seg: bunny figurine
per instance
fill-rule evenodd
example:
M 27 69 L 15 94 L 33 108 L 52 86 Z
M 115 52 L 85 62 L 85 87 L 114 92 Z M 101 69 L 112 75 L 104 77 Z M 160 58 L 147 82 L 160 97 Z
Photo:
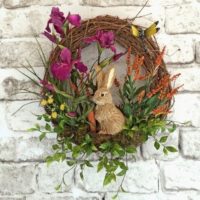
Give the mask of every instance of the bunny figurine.
M 111 67 L 107 73 L 103 72 L 101 68 L 102 67 L 96 66 L 96 70 L 97 90 L 93 96 L 93 100 L 96 104 L 95 113 L 95 119 L 99 122 L 101 130 L 100 129 L 99 134 L 105 134 L 114 135 L 120 132 L 123 128 L 125 121 L 124 115 L 122 113 L 114 104 L 110 90 L 115 78 L 115 71 L 114 67 Z

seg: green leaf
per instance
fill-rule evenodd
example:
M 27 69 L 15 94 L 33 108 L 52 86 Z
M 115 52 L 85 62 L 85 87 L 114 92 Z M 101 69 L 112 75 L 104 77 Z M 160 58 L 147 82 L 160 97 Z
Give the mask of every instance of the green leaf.
M 67 165 L 69 166 L 73 166 L 76 162 L 75 160 L 69 160 L 71 161 L 67 161 Z
M 116 175 L 118 176 L 124 176 L 126 174 L 127 170 L 123 170 Z
M 175 147 L 171 146 L 167 146 L 166 149 L 170 152 L 177 152 L 177 149 Z
M 136 153 L 136 148 L 132 146 L 130 146 L 126 148 L 126 152 L 132 154 L 132 153 Z
M 154 147 L 158 150 L 160 148 L 160 144 L 156 141 L 154 143 Z
M 176 130 L 177 127 L 175 123 L 173 123 L 172 127 L 168 128 L 168 130 L 171 134 L 172 133 Z
M 107 173 L 105 176 L 103 183 L 103 186 L 105 186 L 111 183 L 111 182 L 113 178 L 112 174 Z
M 46 137 L 46 133 L 44 131 L 41 135 L 40 133 L 39 140 L 41 141 Z
M 55 189 L 57 191 L 59 191 L 61 188 L 61 184 L 60 184 L 56 186 Z
M 169 136 L 162 136 L 159 141 L 161 143 L 165 143 L 167 141 L 168 137 Z
M 83 181 L 84 179 L 83 172 L 80 172 L 80 177 Z
M 103 150 L 107 150 L 111 147 L 111 143 L 109 142 L 107 142 L 102 144 L 98 147 Z
M 132 115 L 132 111 L 131 106 L 130 104 L 125 104 L 123 108 L 124 113 L 127 117 L 128 116 Z
M 55 150 L 59 149 L 59 145 L 58 144 L 54 144 L 53 146 L 52 144 L 52 149 Z
M 47 123 L 46 122 L 45 128 L 47 131 L 51 131 L 52 130 L 50 125 Z
M 117 199 L 118 195 L 117 193 L 116 195 L 112 196 L 112 198 L 113 200 Z
M 38 129 L 36 128 L 31 128 L 26 131 L 31 132 L 38 131 Z
M 166 148 L 164 147 L 163 149 L 163 153 L 166 155 L 168 155 L 168 152 Z
M 92 162 L 89 162 L 87 159 L 85 162 L 85 163 L 87 167 L 92 167 L 94 166 L 90 163 Z
M 103 160 L 99 162 L 97 168 L 97 172 L 101 171 L 103 169 L 104 165 L 104 164 Z

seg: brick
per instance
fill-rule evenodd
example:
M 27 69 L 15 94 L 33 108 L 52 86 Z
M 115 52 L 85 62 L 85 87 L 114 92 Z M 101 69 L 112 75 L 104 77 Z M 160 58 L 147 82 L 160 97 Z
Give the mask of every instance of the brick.
M 196 59 L 197 63 L 200 63 L 200 42 L 197 42 L 196 45 Z
M 149 138 L 149 140 L 142 145 L 142 154 L 145 160 L 146 159 L 151 159 L 168 160 L 172 160 L 178 157 L 179 153 L 169 153 L 169 155 L 164 155 L 163 150 L 163 148 L 161 148 L 158 150 L 156 150 L 154 146 L 154 142 L 155 140 L 151 138 Z M 170 134 L 166 143 L 165 142 L 165 146 L 173 146 L 177 149 L 178 149 L 179 139 L 179 131 L 178 128 L 175 132 Z M 162 135 L 167 135 L 170 133 L 164 134 L 166 133 L 158 134 L 158 139 L 162 137 Z
M 198 112 L 200 105 L 200 95 L 198 94 L 190 94 L 184 93 L 186 94 L 180 94 L 176 95 L 175 99 L 175 103 L 174 106 L 172 110 L 174 112 L 168 117 L 172 120 L 177 121 L 182 123 L 190 121 L 193 125 L 199 127 L 200 121 L 200 113 Z
M 0 67 L 18 67 L 27 66 L 27 59 L 33 67 L 43 66 L 41 60 L 37 51 L 38 47 L 38 44 L 37 44 L 35 39 L 5 39 L 0 41 Z M 48 56 L 50 52 L 50 44 L 46 39 L 44 40 L 40 40 L 41 45 L 46 56 Z
M 166 54 L 164 58 L 165 62 L 169 64 L 179 64 L 190 63 L 194 61 L 194 55 L 193 42 L 191 37 L 189 36 L 181 35 L 177 35 L 171 36 L 163 34 L 158 34 L 157 37 L 158 42 L 160 47 L 163 48 L 165 45 L 166 47 Z M 181 49 L 180 50 L 180 51 L 177 50 Z
M 24 197 L 14 197 L 6 196 L 2 196 L 4 197 L 0 197 L 0 200 L 26 200 L 26 198 Z
M 28 138 L 18 137 L 7 137 L 5 138 L 0 138 L 0 150 L 1 148 L 0 155 L 0 160 L 9 162 L 12 161 L 16 162 L 25 161 L 44 161 L 45 158 L 49 155 L 53 153 L 51 146 L 55 143 L 55 140 L 51 139 L 45 139 L 41 142 L 40 143 L 39 138 L 35 137 Z
M 82 0 L 81 3 L 83 5 L 99 6 L 107 6 L 111 3 L 110 2 L 109 0 L 102 0 L 104 1 L 100 0 Z
M 167 162 L 161 164 L 162 171 L 162 175 L 164 182 L 164 184 L 163 185 L 166 190 L 171 190 L 175 191 L 182 190 L 198 190 L 200 189 L 199 187 L 200 175 L 199 173 L 200 163 L 199 161 L 189 160 L 175 160 L 177 161 L 166 163 Z
M 47 195 L 41 194 L 43 195 L 39 194 L 40 195 L 35 194 L 35 195 L 26 196 L 26 200 L 67 200 L 65 199 L 70 200 L 75 200 L 75 198 L 73 198 L 72 194 L 58 194 L 54 195 L 54 194 Z
M 33 164 L 0 164 L 0 194 L 30 194 L 34 192 L 35 190 L 36 179 L 35 170 L 35 165 Z
M 8 102 L 6 108 L 6 118 L 8 125 L 11 130 L 18 131 L 26 131 L 34 126 L 38 122 L 36 117 L 35 114 L 40 114 L 44 113 L 44 111 L 42 107 L 40 107 L 39 102 L 35 102 L 35 100 L 30 100 L 32 101 L 18 101 Z M 22 106 L 24 106 L 21 110 L 20 107 Z M 19 110 L 16 114 L 14 113 L 18 110 Z M 29 104 L 27 105 L 25 106 L 25 104 Z M 42 121 L 41 124 L 42 126 Z
M 26 37 L 33 36 L 33 33 L 37 35 L 43 32 L 46 26 L 51 10 L 52 6 L 33 6 L 33 7 L 21 9 L 3 10 L 0 14 L 0 20 L 7 22 L 0 25 L 0 36 L 4 38 L 21 37 Z M 67 15 L 69 11 L 76 14 L 78 9 L 80 15 L 81 15 L 82 19 L 88 18 L 92 18 L 99 15 L 104 15 L 108 14 L 113 15 L 113 13 L 119 13 L 116 15 L 122 18 L 134 18 L 141 8 L 141 7 L 128 6 L 118 7 L 104 7 L 106 8 L 97 7 L 79 6 L 77 5 L 67 6 L 63 4 L 60 8 L 64 11 Z M 151 17 L 150 15 L 148 20 L 144 18 L 137 18 L 134 22 L 143 26 L 148 26 L 152 23 L 148 22 L 151 20 L 159 20 L 163 31 L 164 31 L 164 20 L 165 16 L 163 7 L 159 7 L 159 12 L 155 12 Z M 143 11 L 142 15 L 145 15 L 151 13 L 150 7 L 146 7 Z
M 200 14 L 200 4 L 186 4 L 184 5 L 166 8 L 166 17 L 167 15 L 166 22 L 166 32 L 170 34 L 181 33 L 200 33 L 200 21 L 198 20 L 193 20 L 198 18 Z
M 40 6 L 44 5 L 48 6 L 51 5 L 51 6 L 55 5 L 57 6 L 61 4 L 71 5 L 73 1 L 69 0 L 67 2 L 64 0 L 42 0 L 44 1 L 36 0 L 25 0 L 27 1 L 21 0 L 5 0 L 4 2 L 4 6 L 9 9 L 12 8 L 12 9 L 15 8 L 25 7 L 35 5 L 42 5 Z
M 102 0 L 104 1 L 96 0 L 82 0 L 81 3 L 82 5 L 99 6 L 125 6 L 129 5 L 134 6 L 144 6 L 146 4 L 146 0 L 114 0 L 116 1 L 108 0 Z M 160 0 L 159 3 L 161 5 L 167 6 L 179 4 L 185 3 L 192 2 L 192 0 L 174 0 L 172 3 L 171 0 Z M 151 0 L 147 3 L 147 7 L 148 6 L 152 5 L 151 6 L 155 5 L 155 6 L 159 4 L 153 0 Z
M 0 119 L 0 136 L 1 138 L 10 136 L 12 133 L 12 132 L 8 127 L 6 119 L 6 107 L 5 103 L 0 102 L 0 114 L 1 112 Z
M 7 68 L 0 68 L 1 79 L 0 82 L 0 99 L 13 100 L 26 100 L 37 99 L 39 98 L 38 95 L 27 93 L 23 90 L 28 90 L 32 92 L 35 92 L 40 94 L 41 91 L 39 87 L 36 85 L 28 78 L 24 75 L 19 72 L 15 69 Z M 44 68 L 42 67 L 40 68 L 35 68 L 34 70 L 36 71 L 37 75 L 41 77 L 42 78 L 44 74 Z M 24 68 L 20 68 L 18 69 L 24 73 L 25 73 L 33 78 L 39 82 L 35 77 Z
M 195 159 L 200 159 L 200 154 L 199 150 L 200 146 L 200 129 L 195 129 L 189 128 L 187 129 L 182 129 L 181 132 L 181 149 L 184 156 L 187 157 Z
M 66 171 L 70 169 L 71 168 L 64 163 L 58 163 L 54 162 L 48 167 L 47 168 L 47 164 L 41 164 L 39 165 L 38 178 L 37 176 L 38 184 L 38 189 L 40 192 L 47 193 L 56 193 L 55 187 L 59 184 L 61 183 L 62 179 L 63 176 Z M 74 170 L 69 171 L 65 176 L 65 181 L 67 185 L 63 185 L 62 192 L 66 192 L 71 191 L 71 190 L 73 186 L 73 178 Z
M 0 28 L 0 36 L 6 38 L 18 37 L 27 36 L 32 36 L 36 34 L 40 34 L 44 29 L 46 25 L 46 22 L 48 18 L 51 8 L 49 7 L 42 8 L 36 7 L 38 8 L 22 9 L 18 10 L 18 9 L 9 10 L 5 9 L 1 11 L 0 16 L 0 20 L 5 22 L 6 23 L 1 23 Z
M 157 166 L 154 161 L 146 161 L 148 162 L 138 161 L 140 162 L 133 163 L 129 163 L 129 169 L 126 178 L 124 182 L 124 187 L 127 192 L 142 193 L 147 193 L 156 192 L 158 189 L 158 171 Z M 87 191 L 94 192 L 117 191 L 118 188 L 122 178 L 118 177 L 117 183 L 112 183 L 107 187 L 103 187 L 103 181 L 105 173 L 105 172 L 102 171 L 98 173 L 96 172 L 96 168 L 94 167 L 95 168 L 85 169 L 84 174 L 84 181 L 80 180 L 79 173 L 76 173 L 76 181 L 79 186 L 79 187 L 83 188 Z M 97 163 L 93 163 L 95 167 Z M 149 173 L 150 170 L 153 173 Z
M 141 194 L 135 194 L 123 193 L 119 193 L 119 199 L 122 200 L 156 200 L 178 200 L 176 199 L 187 200 L 189 199 L 194 200 L 198 200 L 199 198 L 199 197 L 198 193 L 194 192 L 189 192 L 183 191 L 185 192 L 178 192 L 168 193 L 170 192 L 164 193 L 160 192 L 155 194 L 147 194 L 149 195 Z M 114 196 L 114 193 L 107 193 L 106 195 L 106 199 L 104 200 L 108 200 L 112 199 L 112 196 Z
M 177 68 L 173 68 L 175 67 L 169 65 L 168 67 L 168 71 L 173 75 L 180 73 L 181 73 L 181 77 L 180 75 L 178 79 L 177 79 L 175 83 L 175 87 L 184 84 L 183 87 L 180 88 L 180 91 L 184 91 L 199 92 L 200 90 L 200 86 L 199 88 L 200 82 L 200 78 L 199 80 L 200 74 L 200 65 L 196 64 L 188 64 L 186 65 L 177 65 Z

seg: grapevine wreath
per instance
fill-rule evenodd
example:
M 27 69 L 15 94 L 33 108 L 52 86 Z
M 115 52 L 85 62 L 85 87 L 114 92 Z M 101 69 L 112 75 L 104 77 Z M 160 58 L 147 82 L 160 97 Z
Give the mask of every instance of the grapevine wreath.
M 90 160 L 90 156 L 98 152 L 99 156 L 97 168 L 97 173 L 104 168 L 106 172 L 103 184 L 106 185 L 113 181 L 116 181 L 116 177 L 121 176 L 125 177 L 128 167 L 126 163 L 127 155 L 133 155 L 133 159 L 136 152 L 136 148 L 142 144 L 150 138 L 155 140 L 154 145 L 156 149 L 162 149 L 165 155 L 169 152 L 176 152 L 175 147 L 166 145 L 169 134 L 176 129 L 176 124 L 166 118 L 171 109 L 173 96 L 177 93 L 179 87 L 175 88 L 171 88 L 171 84 L 180 74 L 172 76 L 168 73 L 163 58 L 165 51 L 164 47 L 161 51 L 154 37 L 158 30 L 157 26 L 158 22 L 153 23 L 148 29 L 139 26 L 133 25 L 134 20 L 122 19 L 111 16 L 98 16 L 92 19 L 82 21 L 79 15 L 69 13 L 66 17 L 58 8 L 53 8 L 44 34 L 54 45 L 48 60 L 41 49 L 40 55 L 45 68 L 45 75 L 43 79 L 40 79 L 31 66 L 27 69 L 34 75 L 36 79 L 30 78 L 34 83 L 42 88 L 40 105 L 44 107 L 45 113 L 37 116 L 39 120 L 45 120 L 45 126 L 37 125 L 30 131 L 37 131 L 41 132 L 40 141 L 48 134 L 56 134 L 57 142 L 52 146 L 54 154 L 46 158 L 47 164 L 56 161 L 61 161 L 66 162 L 73 170 L 79 165 L 81 170 L 80 177 L 84 178 L 84 168 L 93 166 Z M 87 63 L 83 63 L 81 55 L 81 50 L 91 44 L 97 45 L 98 56 L 92 66 L 87 66 Z M 126 68 L 127 72 L 122 83 L 119 81 L 115 73 L 115 62 L 125 55 L 126 63 L 121 67 Z M 111 86 L 117 88 L 117 92 L 121 100 L 119 105 L 114 104 L 112 95 L 110 91 Z M 101 55 L 105 50 L 111 52 L 113 56 L 107 57 L 102 59 Z M 127 50 L 123 52 L 117 52 L 115 45 L 117 43 Z M 118 192 L 124 189 L 121 184 Z M 58 189 L 62 186 L 62 182 L 57 188 Z M 139 86 L 135 83 L 142 82 Z M 157 135 L 162 132 L 162 136 Z M 72 153 L 67 158 L 68 153 Z

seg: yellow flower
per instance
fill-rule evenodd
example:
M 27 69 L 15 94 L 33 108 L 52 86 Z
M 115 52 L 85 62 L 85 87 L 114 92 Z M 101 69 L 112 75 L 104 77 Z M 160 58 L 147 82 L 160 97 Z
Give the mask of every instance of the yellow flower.
M 42 99 L 40 103 L 42 107 L 43 106 L 46 106 L 47 105 L 47 101 L 44 99 Z
M 52 118 L 55 119 L 57 118 L 57 112 L 52 112 L 51 115 Z
M 55 100 L 51 97 L 49 97 L 47 101 L 48 101 L 48 104 L 52 104 L 54 101 Z
M 65 104 L 61 104 L 60 106 L 60 110 L 63 111 L 65 110 Z

